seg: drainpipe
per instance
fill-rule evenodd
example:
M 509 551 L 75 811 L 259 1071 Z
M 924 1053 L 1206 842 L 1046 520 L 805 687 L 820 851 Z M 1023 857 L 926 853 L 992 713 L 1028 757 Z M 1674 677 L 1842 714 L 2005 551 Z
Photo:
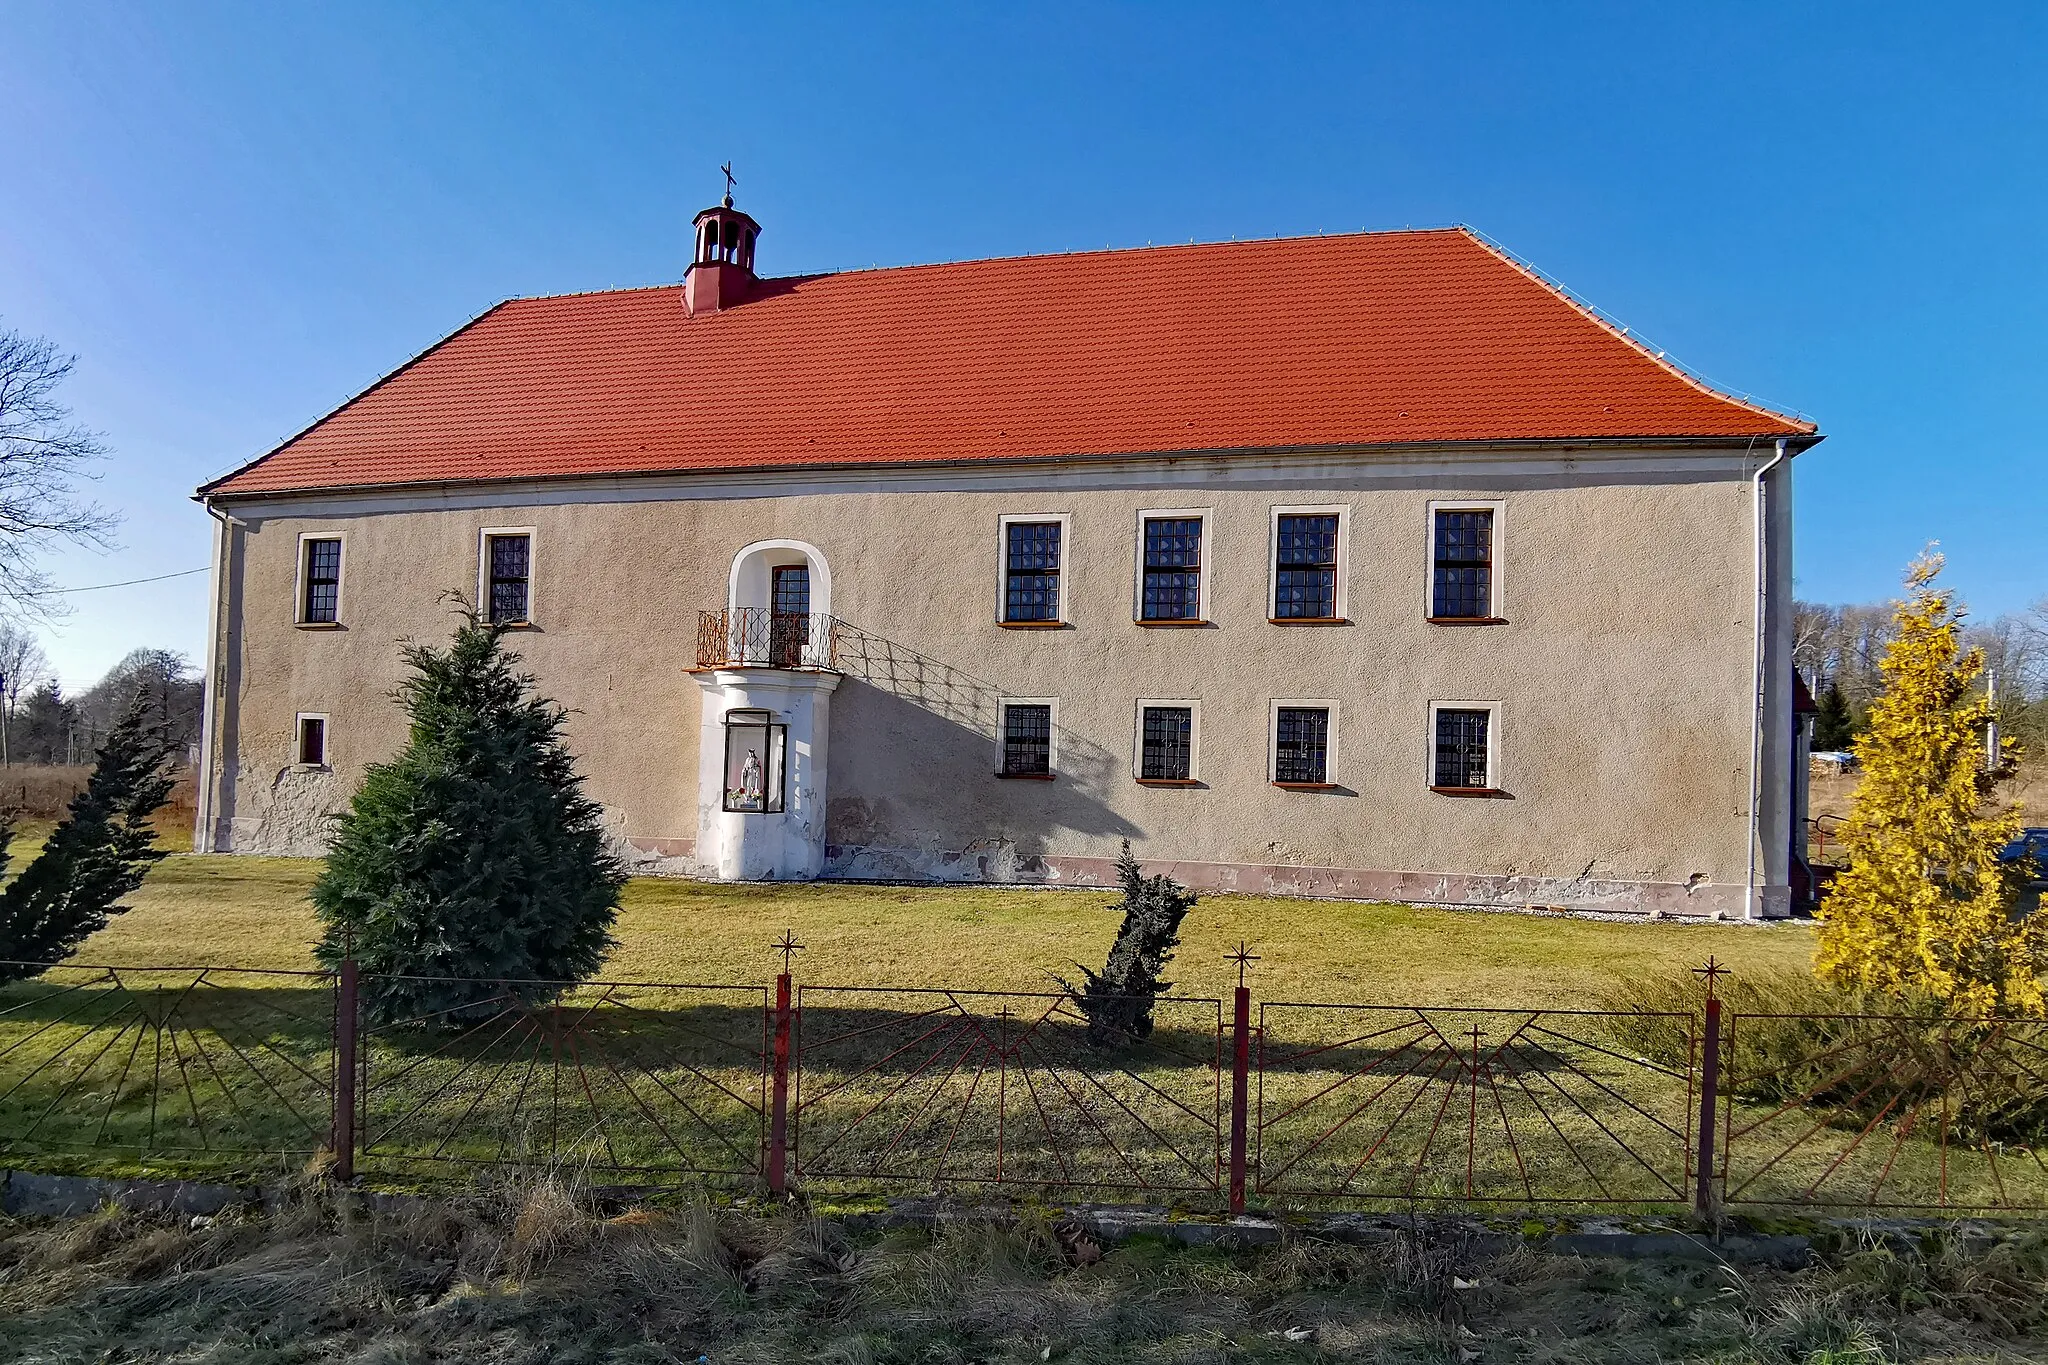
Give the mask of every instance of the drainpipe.
M 206 695 L 201 717 L 200 762 L 193 848 L 195 852 L 213 853 L 217 809 L 215 739 L 219 729 L 217 711 L 224 702 L 223 675 L 225 649 L 221 646 L 221 605 L 227 549 L 231 542 L 233 519 L 208 501 L 202 504 L 215 523 L 213 552 L 210 572 L 209 627 L 205 681 Z
M 1756 917 L 1756 883 L 1760 804 L 1760 759 L 1766 692 L 1764 669 L 1764 638 L 1768 590 L 1763 479 L 1786 458 L 1787 440 L 1781 437 L 1776 440 L 1774 455 L 1752 475 L 1752 505 L 1755 548 L 1755 592 L 1753 642 L 1753 676 L 1754 688 L 1749 776 L 1750 782 L 1747 865 L 1744 907 L 1746 921 Z

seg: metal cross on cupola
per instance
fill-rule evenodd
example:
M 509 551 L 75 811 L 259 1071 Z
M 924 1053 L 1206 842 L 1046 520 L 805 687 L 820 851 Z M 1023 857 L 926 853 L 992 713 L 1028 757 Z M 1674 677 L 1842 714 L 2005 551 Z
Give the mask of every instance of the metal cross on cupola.
M 721 203 L 702 211 L 693 219 L 695 231 L 693 260 L 685 279 L 685 304 L 689 316 L 718 311 L 744 301 L 756 279 L 754 267 L 755 245 L 761 227 L 753 218 L 733 206 L 733 191 L 736 181 L 729 161 L 720 168 L 727 186 Z

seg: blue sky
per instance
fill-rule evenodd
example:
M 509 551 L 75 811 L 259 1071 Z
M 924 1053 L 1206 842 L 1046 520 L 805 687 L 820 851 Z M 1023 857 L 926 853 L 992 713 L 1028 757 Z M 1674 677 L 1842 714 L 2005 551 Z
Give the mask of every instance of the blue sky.
M 1798 462 L 1798 591 L 1828 601 L 1881 598 L 1922 543 L 1936 538 L 1979 617 L 2048 595 L 2048 494 L 2041 413 L 2048 396 L 2048 6 L 1242 5 L 929 6 L 59 4 L 0 0 L 0 121 L 8 148 L 0 203 L 0 325 L 50 337 L 81 357 L 68 397 L 116 450 L 100 492 L 127 515 L 119 553 L 59 557 L 61 583 L 95 584 L 203 566 L 209 539 L 192 487 L 288 435 L 500 298 L 676 280 L 687 261 L 689 217 L 720 191 L 717 163 L 731 158 L 770 273 L 1178 241 L 1466 222 L 1472 224 L 1717 382 L 1815 416 L 1831 439 Z M 47 642 L 67 684 L 84 685 L 136 644 L 203 653 L 205 576 L 76 596 L 76 612 Z

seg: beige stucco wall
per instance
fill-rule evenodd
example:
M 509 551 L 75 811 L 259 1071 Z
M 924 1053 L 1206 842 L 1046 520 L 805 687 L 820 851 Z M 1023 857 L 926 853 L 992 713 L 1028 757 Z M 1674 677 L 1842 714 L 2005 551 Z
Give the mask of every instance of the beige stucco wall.
M 1204 883 L 1427 899 L 1738 909 L 1747 872 L 1754 581 L 1750 460 L 1732 452 L 1620 461 L 1497 458 L 1437 466 L 1320 460 L 1150 472 L 1130 466 L 977 477 L 912 476 L 821 491 L 650 484 L 232 506 L 221 562 L 213 747 L 219 784 L 208 811 L 215 847 L 282 852 L 318 848 L 321 813 L 342 805 L 364 767 L 403 741 L 398 641 L 444 637 L 452 621 L 443 590 L 475 593 L 481 528 L 534 528 L 533 628 L 511 640 L 545 691 L 571 709 L 570 742 L 621 833 L 647 848 L 682 853 L 696 830 L 699 690 L 692 682 L 698 610 L 724 606 L 733 554 L 749 542 L 782 536 L 814 544 L 830 564 L 833 612 L 860 632 L 859 660 L 833 697 L 828 834 L 836 873 L 869 876 L 1092 877 L 1126 836 L 1144 858 L 1181 861 Z M 1278 626 L 1267 622 L 1272 507 L 1339 503 L 1348 510 L 1347 626 Z M 1430 500 L 1496 498 L 1501 625 L 1451 628 L 1425 623 Z M 1208 507 L 1209 628 L 1148 630 L 1132 623 L 1139 509 Z M 998 517 L 1024 512 L 1070 516 L 1062 585 L 1069 629 L 1017 632 L 996 626 Z M 1497 702 L 1498 799 L 1449 798 L 1428 791 L 1430 701 Z M 1336 700 L 1335 792 L 1286 792 L 1267 783 L 1269 709 L 1275 697 Z M 1137 698 L 1200 700 L 1199 788 L 1152 789 L 1133 782 Z M 997 699 L 1057 697 L 1054 783 L 995 778 Z M 293 626 L 298 536 L 338 531 L 346 537 L 341 629 Z M 329 715 L 332 774 L 292 768 L 294 715 Z M 1330 870 L 1425 875 L 1358 880 Z

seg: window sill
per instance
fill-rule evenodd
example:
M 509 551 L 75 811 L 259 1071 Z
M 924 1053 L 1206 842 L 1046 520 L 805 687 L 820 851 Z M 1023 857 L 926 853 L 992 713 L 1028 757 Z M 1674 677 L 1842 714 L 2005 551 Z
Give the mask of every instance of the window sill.
M 1281 626 L 1338 626 L 1351 624 L 1348 618 L 1337 617 L 1321 618 L 1296 617 L 1290 618 L 1268 617 L 1269 624 Z
M 1139 618 L 1133 622 L 1138 626 L 1148 628 L 1210 628 L 1213 623 L 1205 619 L 1153 619 Z
M 1446 787 L 1433 785 L 1429 789 L 1436 794 L 1453 797 L 1482 798 L 1497 798 L 1506 795 L 1505 790 L 1491 787 Z
M 1332 791 L 1337 789 L 1337 784 L 1328 782 L 1316 782 L 1312 783 L 1298 782 L 1286 782 L 1275 780 L 1269 784 L 1282 790 L 1315 792 L 1324 791 Z
M 996 623 L 999 628 L 1013 630 L 1056 630 L 1069 628 L 1070 623 L 1063 620 L 1021 620 L 1019 621 L 1000 621 Z
M 529 620 L 520 620 L 518 621 L 496 621 L 488 623 L 492 628 L 509 631 L 523 631 L 539 629 L 535 623 Z
M 329 631 L 345 629 L 343 622 L 337 621 L 299 621 L 294 623 L 295 629 L 313 631 Z
M 1151 787 L 1184 788 L 1198 787 L 1203 785 L 1198 779 L 1149 779 L 1140 777 L 1133 780 L 1139 785 Z
M 331 764 L 324 762 L 317 763 L 297 762 L 292 765 L 294 771 L 303 772 L 332 772 Z
M 1437 617 L 1433 616 L 1424 618 L 1427 624 L 1446 626 L 1480 626 L 1508 624 L 1507 619 L 1495 616 L 1481 617 Z
M 1000 779 L 1011 780 L 1042 781 L 1051 781 L 1055 779 L 1055 774 L 1049 773 L 1011 773 L 999 772 L 994 775 Z

